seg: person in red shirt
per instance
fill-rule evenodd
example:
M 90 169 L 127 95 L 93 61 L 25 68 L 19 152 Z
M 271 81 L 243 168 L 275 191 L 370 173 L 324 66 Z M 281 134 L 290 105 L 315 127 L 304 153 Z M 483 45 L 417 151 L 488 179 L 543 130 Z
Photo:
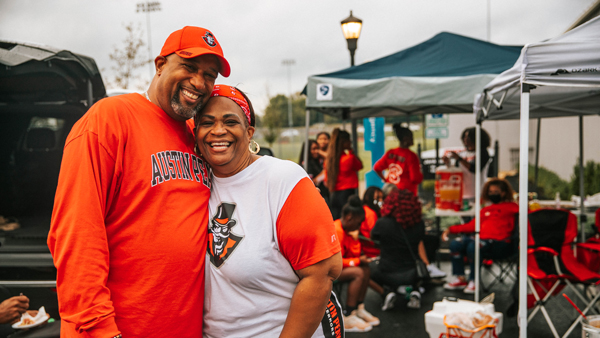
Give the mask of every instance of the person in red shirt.
M 507 180 L 495 178 L 490 180 L 484 185 L 482 193 L 482 201 L 492 204 L 481 209 L 480 237 L 481 241 L 480 255 L 482 259 L 495 259 L 504 258 L 512 254 L 512 244 L 510 240 L 515 224 L 515 218 L 518 213 L 518 207 L 513 198 L 513 190 Z M 453 281 L 445 284 L 444 288 L 449 290 L 464 289 L 464 293 L 474 293 L 475 288 L 474 281 L 474 256 L 475 246 L 473 237 L 464 235 L 460 240 L 453 240 L 450 244 L 452 267 L 452 272 L 455 277 Z M 447 241 L 449 233 L 456 234 L 460 233 L 471 234 L 475 232 L 475 218 L 469 222 L 449 227 L 442 235 L 442 240 Z M 464 271 L 464 256 L 469 258 L 471 272 L 467 281 Z
M 47 243 L 57 269 L 57 286 L 61 323 L 61 337 L 109 338 L 114 337 L 201 337 L 203 329 L 202 318 L 204 298 L 204 277 L 207 240 L 208 208 L 211 184 L 210 169 L 202 158 L 195 154 L 193 130 L 185 123 L 208 101 L 218 74 L 229 76 L 230 68 L 214 35 L 205 28 L 187 26 L 170 34 L 154 62 L 156 72 L 145 95 L 134 93 L 105 98 L 95 103 L 73 127 L 66 139 Z
M 414 144 L 412 132 L 407 128 L 401 127 L 399 123 L 394 123 L 393 128 L 400 143 L 400 147 L 388 150 L 381 159 L 378 160 L 372 168 L 383 181 L 394 184 L 401 190 L 406 189 L 410 191 L 416 196 L 418 192 L 418 185 L 423 181 L 423 175 L 421 171 L 420 162 L 418 156 L 408 148 Z M 388 171 L 384 176 L 383 171 Z
M 342 272 L 338 278 L 338 282 L 349 282 L 346 306 L 344 310 L 344 323 L 346 332 L 366 332 L 371 330 L 373 326 L 379 325 L 379 319 L 370 314 L 364 307 L 364 301 L 370 278 L 370 271 L 369 264 L 373 259 L 361 254 L 361 245 L 358 239 L 358 231 L 365 218 L 364 210 L 361 202 L 358 196 L 352 195 L 342 209 L 342 217 L 334 222 L 338 239 L 341 245 L 341 251 L 343 259 L 343 267 Z
M 359 182 L 358 177 L 358 171 L 363 168 L 362 162 L 353 152 L 349 133 L 336 127 L 333 131 L 325 164 L 326 176 L 326 183 L 327 187 L 330 192 L 330 208 L 334 220 L 339 219 L 341 215 L 341 211 L 350 196 L 356 194 Z

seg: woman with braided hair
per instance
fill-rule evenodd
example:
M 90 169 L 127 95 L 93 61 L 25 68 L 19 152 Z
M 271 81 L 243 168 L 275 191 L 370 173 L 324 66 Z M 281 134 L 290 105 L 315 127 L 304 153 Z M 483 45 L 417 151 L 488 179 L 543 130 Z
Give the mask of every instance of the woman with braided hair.
M 420 281 L 417 275 L 416 266 L 414 257 L 419 257 L 419 253 L 425 233 L 425 228 L 421 216 L 421 204 L 416 196 L 407 190 L 394 190 L 385 198 L 381 215 L 371 233 L 371 239 L 379 242 L 381 251 L 380 260 L 371 263 L 371 279 L 388 290 L 384 295 L 384 305 L 381 310 L 386 310 L 392 307 L 396 297 L 395 292 L 400 285 L 411 285 L 413 291 L 408 294 L 409 300 L 407 307 L 420 309 L 420 295 L 418 288 Z

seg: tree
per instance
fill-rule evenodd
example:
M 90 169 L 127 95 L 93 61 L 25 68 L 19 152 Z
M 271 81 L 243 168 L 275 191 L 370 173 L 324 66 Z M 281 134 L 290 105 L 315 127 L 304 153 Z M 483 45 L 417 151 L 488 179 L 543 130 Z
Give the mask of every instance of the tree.
M 126 38 L 121 42 L 124 46 L 120 48 L 115 45 L 113 52 L 109 54 L 109 59 L 117 64 L 111 67 L 115 73 L 113 82 L 109 82 L 110 87 L 128 89 L 133 82 L 137 81 L 137 89 L 143 89 L 148 86 L 148 82 L 142 80 L 141 75 L 135 74 L 136 70 L 147 65 L 151 60 L 146 59 L 143 49 L 145 43 L 142 37 L 144 33 L 140 24 L 135 28 L 132 22 L 128 24 L 122 24 L 127 32 Z
M 288 97 L 281 94 L 275 96 L 270 98 L 268 107 L 266 107 L 262 122 L 262 127 L 279 128 L 286 128 L 289 126 L 288 107 Z M 298 93 L 292 94 L 292 127 L 305 126 L 305 98 Z M 322 116 L 312 113 L 310 121 L 311 124 L 324 121 Z
M 584 197 L 588 195 L 593 195 L 600 192 L 600 163 L 596 163 L 590 160 L 585 163 L 584 168 Z M 580 196 L 580 171 L 579 160 L 577 160 L 577 163 L 574 167 L 574 172 L 572 176 L 569 184 L 570 194 Z

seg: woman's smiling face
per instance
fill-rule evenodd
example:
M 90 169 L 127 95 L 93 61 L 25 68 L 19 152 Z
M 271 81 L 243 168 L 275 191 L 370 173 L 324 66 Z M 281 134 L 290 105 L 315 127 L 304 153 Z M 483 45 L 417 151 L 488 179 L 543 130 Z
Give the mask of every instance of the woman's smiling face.
M 226 177 L 234 175 L 242 170 L 246 167 L 251 156 L 249 149 L 249 144 L 255 130 L 254 127 L 249 126 L 246 116 L 240 106 L 232 100 L 226 97 L 216 96 L 210 99 L 205 107 L 198 116 L 196 135 L 196 140 L 199 149 L 203 156 L 211 166 L 214 172 L 217 177 Z

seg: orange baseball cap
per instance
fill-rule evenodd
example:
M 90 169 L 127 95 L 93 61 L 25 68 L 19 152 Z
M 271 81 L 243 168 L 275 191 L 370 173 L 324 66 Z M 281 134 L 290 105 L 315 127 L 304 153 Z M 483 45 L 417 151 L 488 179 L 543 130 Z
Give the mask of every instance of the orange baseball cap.
M 193 58 L 200 55 L 209 54 L 217 56 L 220 61 L 221 66 L 220 73 L 225 77 L 230 76 L 230 66 L 228 62 L 224 57 L 222 49 L 212 32 L 204 28 L 191 26 L 185 26 L 185 27 L 170 34 L 163 46 L 160 55 L 165 56 L 175 53 L 181 57 L 186 58 Z

